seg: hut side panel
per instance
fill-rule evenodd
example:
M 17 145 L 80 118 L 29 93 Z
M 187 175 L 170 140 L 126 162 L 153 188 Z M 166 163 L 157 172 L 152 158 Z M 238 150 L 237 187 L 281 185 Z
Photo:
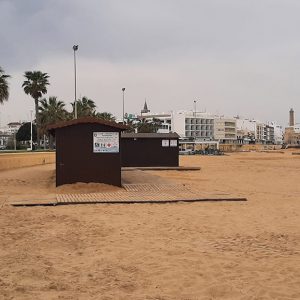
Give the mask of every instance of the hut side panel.
M 123 167 L 147 167 L 164 166 L 175 167 L 179 165 L 179 156 L 178 139 L 176 147 L 162 147 L 162 138 L 122 138 L 121 141 L 122 149 L 121 154 Z
M 72 126 L 60 128 L 56 130 L 56 185 L 58 186 L 64 184 L 80 182 L 98 182 L 121 186 L 121 158 L 120 153 L 93 153 L 93 132 L 115 132 L 116 129 L 108 126 L 97 124 L 88 123 L 86 124 L 79 124 Z M 119 146 L 120 144 L 120 132 L 119 134 Z

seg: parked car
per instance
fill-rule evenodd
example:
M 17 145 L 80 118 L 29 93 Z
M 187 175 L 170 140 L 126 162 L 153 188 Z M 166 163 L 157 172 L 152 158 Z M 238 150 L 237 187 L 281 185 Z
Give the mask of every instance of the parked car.
M 195 151 L 190 149 L 186 149 L 188 150 L 180 150 L 179 153 L 181 155 L 194 155 L 195 153 Z
M 203 150 L 199 150 L 195 151 L 195 154 L 204 155 L 224 155 L 224 152 L 223 152 L 218 149 L 208 149 L 210 148 Z

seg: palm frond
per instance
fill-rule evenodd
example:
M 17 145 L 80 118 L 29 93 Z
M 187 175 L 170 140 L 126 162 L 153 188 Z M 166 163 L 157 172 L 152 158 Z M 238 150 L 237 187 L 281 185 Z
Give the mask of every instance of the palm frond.
M 4 103 L 3 102 L 8 100 L 9 96 L 9 87 L 7 79 L 11 77 L 10 75 L 4 73 L 4 71 L 0 66 L 0 104 Z

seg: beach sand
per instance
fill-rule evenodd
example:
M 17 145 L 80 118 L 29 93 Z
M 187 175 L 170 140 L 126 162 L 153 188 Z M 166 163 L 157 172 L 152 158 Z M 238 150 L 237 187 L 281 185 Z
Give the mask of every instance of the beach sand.
M 116 191 L 121 188 L 98 184 L 78 184 L 54 188 L 54 164 L 0 172 L 0 299 L 169 299 L 195 300 L 203 299 L 300 299 L 300 155 L 292 155 L 290 150 L 283 153 L 238 153 L 222 156 L 185 156 L 180 159 L 181 166 L 201 166 L 201 171 L 146 171 L 142 173 L 164 181 L 190 184 L 208 195 L 236 195 L 247 197 L 248 202 L 106 205 L 74 205 L 50 207 L 13 207 L 5 205 L 10 197 L 22 195 L 50 195 L 58 193 Z

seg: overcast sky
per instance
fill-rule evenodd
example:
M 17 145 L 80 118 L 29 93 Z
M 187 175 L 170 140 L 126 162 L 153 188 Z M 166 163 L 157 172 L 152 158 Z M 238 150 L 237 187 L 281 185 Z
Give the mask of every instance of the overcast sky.
M 55 96 L 69 104 L 74 98 L 73 44 L 78 44 L 77 58 L 78 76 L 78 95 L 89 97 L 95 101 L 99 111 L 107 111 L 121 117 L 122 109 L 122 87 L 125 87 L 125 112 L 140 112 L 146 98 L 151 112 L 157 112 L 184 109 L 191 110 L 196 99 L 198 109 L 230 116 L 239 115 L 264 121 L 277 121 L 283 125 L 288 123 L 288 111 L 292 106 L 296 113 L 296 120 L 300 122 L 300 33 L 300 0 L 110 0 L 0 0 L 0 65 L 10 76 L 10 100 L 0 107 L 1 125 L 9 121 L 29 119 L 30 111 L 33 107 L 33 100 L 22 91 L 23 73 L 28 70 L 39 70 L 50 75 L 50 85 L 47 96 Z

